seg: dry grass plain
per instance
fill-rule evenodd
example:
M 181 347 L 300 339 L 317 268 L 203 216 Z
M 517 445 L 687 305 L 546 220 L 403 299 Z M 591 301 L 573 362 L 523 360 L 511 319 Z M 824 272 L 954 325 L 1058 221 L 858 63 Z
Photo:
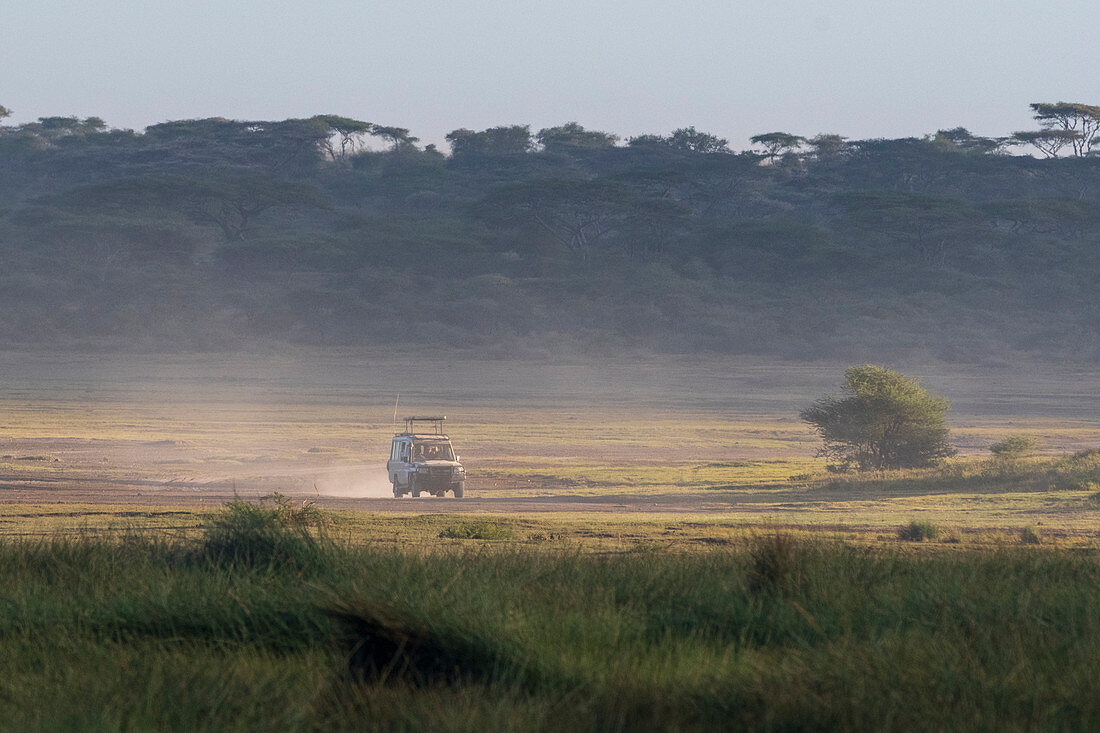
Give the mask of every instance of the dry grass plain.
M 805 365 L 667 358 L 645 362 L 534 364 L 304 353 L 206 357 L 0 356 L 0 534 L 19 535 L 87 531 L 117 532 L 139 527 L 169 532 L 196 532 L 209 512 L 234 496 L 256 498 L 276 491 L 334 511 L 335 530 L 363 542 L 428 545 L 454 542 L 438 536 L 459 515 L 480 515 L 507 526 L 514 541 L 534 545 L 573 543 L 602 549 L 653 545 L 693 547 L 720 546 L 775 527 L 868 541 L 897 541 L 897 528 L 915 519 L 943 527 L 941 546 L 1015 542 L 1025 526 L 1037 528 L 1046 542 L 1090 546 L 1100 539 L 1097 487 L 1053 488 L 1042 476 L 1042 458 L 1032 472 L 1006 472 L 982 481 L 987 445 L 1013 431 L 1037 435 L 1049 457 L 1100 446 L 1100 377 L 1086 373 L 947 367 L 907 369 L 956 402 L 951 419 L 960 457 L 952 470 L 835 481 L 814 456 L 817 441 L 795 415 L 799 407 L 838 384 L 844 364 Z M 392 499 L 383 470 L 397 394 L 399 414 L 442 411 L 450 417 L 450 433 L 470 472 L 466 499 Z

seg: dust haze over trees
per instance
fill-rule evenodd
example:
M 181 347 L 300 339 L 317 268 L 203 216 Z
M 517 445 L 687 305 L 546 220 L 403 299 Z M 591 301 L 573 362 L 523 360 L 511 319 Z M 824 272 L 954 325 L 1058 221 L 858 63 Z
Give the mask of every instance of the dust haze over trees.
M 270 342 L 379 347 L 427 345 L 495 354 L 605 353 L 618 350 L 856 359 L 915 357 L 977 362 L 1035 359 L 1092 361 L 1099 355 L 1100 277 L 1100 106 L 1053 101 L 1031 105 L 1036 127 L 1002 138 L 983 137 L 957 125 L 917 138 L 859 140 L 810 130 L 762 132 L 741 152 L 717 135 L 691 127 L 625 138 L 572 121 L 539 129 L 513 123 L 447 133 L 448 153 L 423 144 L 405 127 L 332 114 L 277 121 L 198 119 L 163 122 L 139 132 L 111 128 L 102 118 L 46 117 L 24 124 L 0 124 L 0 338 L 22 348 L 225 349 Z

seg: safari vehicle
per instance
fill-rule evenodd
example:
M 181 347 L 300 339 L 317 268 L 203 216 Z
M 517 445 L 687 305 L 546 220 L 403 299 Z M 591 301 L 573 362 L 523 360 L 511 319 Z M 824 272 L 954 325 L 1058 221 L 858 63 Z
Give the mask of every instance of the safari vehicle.
M 454 453 L 449 437 L 442 432 L 446 416 L 415 417 L 404 417 L 405 431 L 394 435 L 387 470 L 392 483 L 394 497 L 399 498 L 408 493 L 417 498 L 423 492 L 442 498 L 449 489 L 457 499 L 464 496 L 465 470 Z M 431 423 L 430 431 L 416 430 L 417 423 Z

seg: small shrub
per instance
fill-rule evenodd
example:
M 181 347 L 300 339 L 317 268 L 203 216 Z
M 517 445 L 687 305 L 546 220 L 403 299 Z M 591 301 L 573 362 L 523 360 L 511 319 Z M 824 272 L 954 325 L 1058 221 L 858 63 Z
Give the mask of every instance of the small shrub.
M 1041 544 L 1041 537 L 1039 531 L 1033 526 L 1029 525 L 1022 528 L 1021 529 L 1019 534 L 1020 542 L 1024 544 Z
M 1050 489 L 1055 490 L 1095 491 L 1100 490 L 1100 452 L 1096 449 L 1090 449 L 1075 453 L 1058 461 L 1051 473 Z
M 918 521 L 914 520 L 909 525 L 902 527 L 899 531 L 899 538 L 906 541 L 918 542 L 928 540 L 935 540 L 940 534 L 940 529 L 935 524 L 925 521 Z
M 331 523 L 329 515 L 319 508 L 310 500 L 304 500 L 297 506 L 287 497 L 278 492 L 260 498 L 260 504 L 270 501 L 274 504 L 273 510 L 277 520 L 287 525 L 303 527 L 311 527 L 324 526 Z
M 1094 507 L 1100 507 L 1100 491 L 1087 497 L 1086 503 Z
M 512 529 L 506 525 L 494 522 L 482 521 L 470 521 L 447 526 L 439 534 L 440 538 L 461 539 L 494 540 L 504 540 L 512 538 L 513 534 Z
M 1000 458 L 1012 460 L 1022 458 L 1033 454 L 1039 449 L 1039 441 L 1035 437 L 1024 434 L 1013 434 L 1007 436 L 1002 440 L 991 445 L 989 449 L 994 455 Z

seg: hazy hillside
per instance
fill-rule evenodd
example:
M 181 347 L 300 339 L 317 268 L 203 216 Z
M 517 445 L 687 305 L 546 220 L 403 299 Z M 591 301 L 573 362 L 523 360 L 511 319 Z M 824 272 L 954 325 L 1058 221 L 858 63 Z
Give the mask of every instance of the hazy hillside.
M 533 133 L 524 126 L 452 132 L 450 155 L 419 145 L 406 130 L 329 116 L 278 122 L 195 120 L 157 124 L 140 133 L 108 129 L 99 119 L 46 118 L 26 125 L 0 127 L 0 336 L 10 348 L 232 349 L 267 342 L 369 346 L 438 346 L 501 355 L 612 351 L 706 352 L 856 359 L 919 357 L 985 362 L 1024 358 L 1092 360 L 1100 351 L 1095 325 L 1100 317 L 1100 163 L 1080 132 L 1033 139 L 1056 157 L 1036 158 L 1008 145 L 1029 139 L 989 140 L 954 128 L 920 139 L 847 141 L 834 135 L 805 140 L 778 133 L 761 136 L 753 152 L 731 152 L 725 142 L 692 128 L 625 141 L 572 124 Z

